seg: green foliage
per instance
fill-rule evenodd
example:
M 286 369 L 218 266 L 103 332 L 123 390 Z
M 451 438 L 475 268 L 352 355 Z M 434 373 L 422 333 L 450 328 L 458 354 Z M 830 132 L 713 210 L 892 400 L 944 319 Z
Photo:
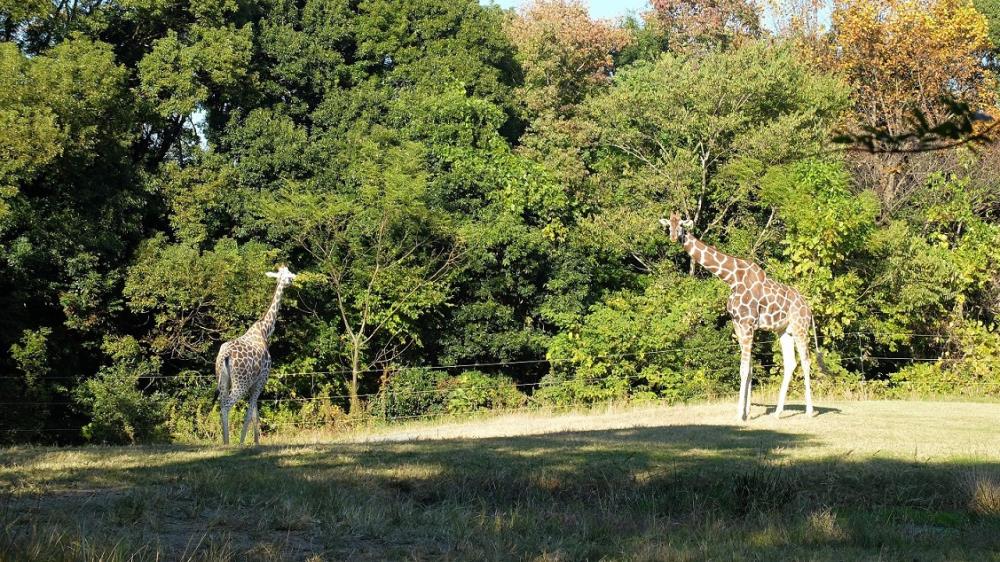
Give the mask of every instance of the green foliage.
M 878 200 L 870 193 L 852 194 L 849 189 L 850 177 L 841 162 L 805 161 L 771 169 L 761 182 L 761 200 L 775 210 L 776 216 L 785 226 L 781 257 L 768 264 L 769 274 L 796 287 L 805 294 L 829 345 L 844 338 L 844 333 L 861 327 L 861 317 L 865 312 L 860 303 L 864 283 L 852 263 L 868 246 L 879 210 Z
M 661 210 L 664 204 L 682 210 L 699 225 L 724 219 L 715 216 L 734 206 L 747 206 L 752 184 L 769 165 L 779 164 L 805 155 L 821 146 L 828 126 L 846 105 L 846 89 L 836 80 L 811 72 L 790 49 L 754 43 L 742 49 L 709 54 L 701 58 L 687 58 L 666 54 L 654 62 L 640 62 L 621 71 L 610 91 L 589 100 L 587 112 L 599 132 L 601 165 L 622 178 L 616 192 L 639 201 L 654 200 Z
M 201 104 L 206 102 L 212 90 L 223 90 L 242 85 L 249 79 L 248 73 L 252 50 L 252 33 L 250 24 L 238 29 L 232 27 L 212 28 L 195 25 L 188 30 L 186 39 L 181 39 L 173 29 L 164 37 L 155 42 L 150 53 L 140 61 L 138 70 L 141 82 L 141 92 L 154 106 L 157 112 L 164 117 L 189 115 Z
M 39 380 L 51 371 L 49 363 L 49 351 L 47 347 L 48 340 L 52 333 L 51 328 L 42 328 L 38 330 L 25 330 L 19 343 L 13 344 L 10 349 L 11 356 L 25 376 L 25 382 L 29 387 L 37 384 Z
M 455 414 L 470 413 L 482 410 L 505 410 L 523 406 L 527 401 L 527 396 L 518 390 L 513 381 L 509 377 L 489 374 L 478 371 L 465 371 L 454 377 L 441 370 L 413 367 L 390 373 L 377 396 L 369 403 L 369 413 L 378 418 L 397 419 L 442 414 Z
M 972 397 L 991 396 L 1000 396 L 1000 336 L 994 327 L 988 327 L 979 322 L 965 322 L 956 327 L 945 345 L 946 351 L 938 361 L 927 361 L 905 366 L 891 376 L 889 387 L 889 394 L 902 397 L 943 395 Z
M 416 367 L 403 369 L 390 373 L 378 395 L 370 402 L 369 411 L 373 416 L 393 418 L 416 416 L 431 413 L 439 413 L 443 410 L 444 393 L 440 391 L 440 386 L 448 377 L 447 372 Z
M 163 425 L 166 418 L 161 396 L 155 393 L 147 395 L 138 388 L 140 377 L 156 376 L 161 372 L 159 360 L 145 358 L 138 342 L 133 337 L 105 340 L 104 350 L 112 360 L 112 365 L 101 368 L 96 377 L 85 381 L 74 393 L 77 403 L 87 414 L 90 420 L 82 429 L 83 436 L 89 441 L 105 443 L 137 443 L 154 441 L 165 437 Z
M 950 330 L 949 324 L 955 318 L 965 316 L 967 307 L 976 307 L 969 299 L 976 299 L 987 291 L 1000 260 L 1000 228 L 982 219 L 972 210 L 964 181 L 940 181 L 932 181 L 928 200 L 911 221 L 897 221 L 873 233 L 871 248 L 877 263 L 869 301 L 872 312 L 869 319 L 876 331 L 886 333 L 882 340 L 893 340 L 893 333 L 943 334 Z M 894 341 L 909 342 L 907 337 L 896 337 Z
M 466 371 L 447 381 L 442 387 L 446 391 L 444 407 L 448 413 L 467 413 L 483 410 L 507 410 L 519 407 L 526 403 L 527 397 L 519 391 L 510 377 L 491 375 L 478 371 Z
M 728 324 L 720 325 L 719 319 L 724 315 L 726 288 L 720 281 L 704 282 L 674 273 L 663 273 L 643 293 L 625 292 L 613 294 L 592 309 L 579 328 L 554 336 L 547 355 L 553 363 L 552 373 L 544 378 L 536 397 L 545 402 L 560 404 L 631 398 L 653 398 L 688 399 L 725 391 L 733 384 L 738 367 Z
M 150 238 L 140 249 L 125 284 L 124 294 L 132 311 L 151 315 L 154 325 L 146 337 L 153 351 L 178 357 L 208 359 L 209 351 L 218 339 L 236 337 L 263 313 L 273 291 L 273 282 L 263 274 L 273 270 L 277 252 L 258 242 L 250 242 L 241 246 L 231 239 L 220 239 L 212 250 L 203 251 L 181 244 L 170 244 L 163 235 Z
M 4 231 L 5 213 L 9 211 L 9 199 L 16 194 L 18 186 L 32 181 L 60 156 L 81 166 L 94 159 L 94 150 L 101 148 L 105 140 L 120 143 L 125 140 L 120 133 L 112 135 L 115 123 L 125 117 L 122 106 L 124 71 L 116 65 L 109 45 L 77 36 L 58 45 L 43 56 L 28 59 L 12 43 L 0 43 L 0 136 L 0 154 L 5 155 L 0 164 L 0 232 Z

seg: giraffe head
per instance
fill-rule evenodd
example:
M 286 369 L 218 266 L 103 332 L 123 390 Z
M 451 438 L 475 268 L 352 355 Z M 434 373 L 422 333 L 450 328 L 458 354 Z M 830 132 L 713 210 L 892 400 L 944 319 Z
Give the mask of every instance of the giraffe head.
M 660 218 L 659 220 L 660 224 L 669 228 L 669 231 L 671 240 L 675 242 L 686 234 L 687 230 L 693 227 L 693 221 L 689 220 L 681 220 L 679 214 L 676 212 L 672 212 L 669 219 Z
M 278 283 L 282 288 L 287 287 L 290 285 L 296 276 L 296 274 L 292 273 L 285 265 L 279 267 L 278 272 L 266 272 L 266 276 L 278 279 Z

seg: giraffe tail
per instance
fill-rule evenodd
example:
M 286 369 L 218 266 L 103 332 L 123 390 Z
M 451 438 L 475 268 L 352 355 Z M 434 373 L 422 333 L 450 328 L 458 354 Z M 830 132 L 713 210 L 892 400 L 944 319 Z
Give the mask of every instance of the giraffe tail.
M 811 320 L 813 334 L 816 359 L 819 370 L 825 374 L 829 373 L 824 360 L 823 355 L 818 342 L 818 331 L 816 327 L 815 319 L 814 316 Z
M 221 365 L 217 372 L 218 382 L 218 389 L 221 397 L 228 394 L 231 382 L 231 370 L 230 357 L 227 353 L 222 359 Z

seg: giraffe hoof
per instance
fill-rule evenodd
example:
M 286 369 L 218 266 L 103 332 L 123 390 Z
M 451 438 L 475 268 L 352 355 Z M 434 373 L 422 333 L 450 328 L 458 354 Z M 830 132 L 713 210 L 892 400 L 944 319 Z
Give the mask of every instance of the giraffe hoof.
M 811 409 L 807 409 L 806 412 L 806 416 L 809 417 L 815 417 L 817 414 L 817 412 Z
M 774 419 L 780 419 L 782 411 L 776 411 L 771 414 L 772 415 Z

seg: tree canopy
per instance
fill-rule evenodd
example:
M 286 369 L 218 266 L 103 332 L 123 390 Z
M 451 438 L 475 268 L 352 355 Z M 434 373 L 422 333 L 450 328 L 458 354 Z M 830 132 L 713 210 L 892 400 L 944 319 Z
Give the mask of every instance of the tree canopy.
M 996 6 L 984 0 L 837 1 L 829 30 L 819 29 L 810 2 L 769 3 L 785 23 L 772 31 L 757 4 L 741 1 L 655 0 L 644 14 L 618 21 L 597 21 L 575 0 L 533 0 L 515 12 L 469 0 L 40 0 L 0 2 L 0 388 L 11 404 L 0 412 L 0 441 L 133 441 L 214 435 L 213 361 L 220 342 L 241 334 L 264 310 L 274 286 L 263 273 L 284 262 L 300 275 L 286 296 L 272 346 L 276 367 L 264 396 L 288 399 L 262 407 L 264 424 L 335 423 L 345 415 L 418 415 L 537 403 L 561 404 L 616 399 L 684 399 L 733 391 L 737 369 L 720 283 L 696 268 L 656 221 L 675 209 L 694 222 L 694 233 L 727 252 L 757 261 L 775 278 L 799 288 L 813 306 L 830 369 L 817 383 L 832 391 L 875 382 L 888 393 L 911 386 L 958 394 L 1000 392 L 1000 371 L 986 360 L 1000 354 L 1000 191 L 996 181 L 1000 153 L 993 144 L 923 147 L 907 131 L 948 121 L 960 106 L 996 117 Z M 846 131 L 888 131 L 914 150 L 868 154 L 831 142 Z M 754 356 L 758 366 L 771 365 L 775 350 L 764 342 Z

